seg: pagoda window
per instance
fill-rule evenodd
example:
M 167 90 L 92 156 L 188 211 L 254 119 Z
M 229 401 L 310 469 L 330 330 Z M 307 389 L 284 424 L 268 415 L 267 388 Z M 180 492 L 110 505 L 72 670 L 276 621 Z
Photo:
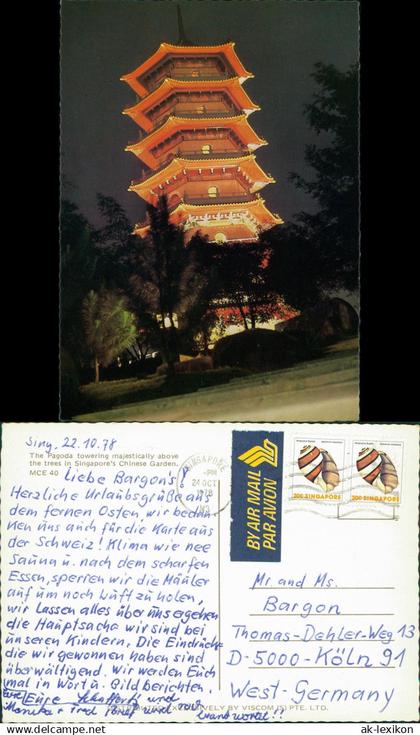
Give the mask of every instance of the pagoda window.
M 218 187 L 214 186 L 210 186 L 209 188 L 208 186 L 208 195 L 210 198 L 214 198 L 218 197 L 219 193 Z
M 209 155 L 212 151 L 212 146 L 209 144 L 203 144 L 201 148 L 201 152 L 206 155 Z
M 200 105 L 196 107 L 196 112 L 200 114 L 204 114 L 206 111 L 206 106 L 204 105 Z

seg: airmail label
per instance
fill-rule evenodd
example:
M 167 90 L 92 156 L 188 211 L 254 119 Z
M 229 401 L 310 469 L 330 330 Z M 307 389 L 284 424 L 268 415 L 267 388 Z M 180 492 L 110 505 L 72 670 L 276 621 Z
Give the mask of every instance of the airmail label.
M 231 553 L 230 557 L 232 561 L 245 561 L 278 562 L 281 557 L 281 528 L 283 449 L 283 432 L 257 431 L 233 431 L 232 435 L 231 532 Z

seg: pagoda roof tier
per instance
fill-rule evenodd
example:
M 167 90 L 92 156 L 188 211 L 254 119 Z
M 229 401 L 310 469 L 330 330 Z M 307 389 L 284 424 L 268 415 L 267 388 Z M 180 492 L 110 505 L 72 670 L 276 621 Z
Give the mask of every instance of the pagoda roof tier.
M 247 71 L 239 59 L 234 48 L 236 43 L 230 42 L 225 44 L 215 45 L 190 46 L 161 43 L 157 50 L 145 61 L 132 72 L 120 77 L 121 81 L 125 81 L 141 98 L 148 94 L 148 90 L 139 81 L 138 77 L 144 74 L 155 66 L 167 56 L 187 56 L 211 54 L 223 54 L 241 83 L 248 78 L 252 78 L 254 75 Z
M 252 182 L 250 189 L 251 194 L 258 191 L 269 183 L 274 183 L 274 178 L 264 172 L 256 161 L 256 157 L 253 153 L 240 157 L 219 159 L 209 159 L 208 157 L 192 161 L 181 156 L 175 157 L 163 168 L 137 183 L 133 183 L 128 190 L 136 192 L 140 197 L 153 204 L 154 195 L 150 191 L 162 182 L 172 178 L 174 179 L 181 174 L 192 170 L 195 171 L 199 169 L 207 170 L 217 168 L 228 168 L 240 169 Z
M 244 206 L 251 211 L 253 215 L 257 218 L 262 226 L 268 226 L 278 224 L 283 224 L 283 220 L 276 214 L 273 214 L 265 205 L 265 199 L 258 197 L 250 201 L 231 203 L 220 203 L 212 205 L 207 204 L 203 205 L 194 205 L 181 202 L 179 206 L 173 210 L 172 215 L 176 213 L 178 209 L 184 209 L 186 212 L 198 215 L 204 215 L 211 210 L 233 210 L 244 209 Z
M 141 140 L 133 144 L 127 146 L 124 150 L 132 152 L 152 169 L 158 168 L 159 163 L 150 151 L 154 147 L 175 133 L 173 132 L 184 130 L 194 130 L 206 128 L 227 128 L 235 132 L 249 150 L 254 150 L 267 143 L 267 141 L 259 137 L 248 123 L 246 114 L 229 117 L 207 117 L 193 118 L 173 116 L 169 116 L 163 124 Z
M 122 114 L 129 115 L 140 127 L 149 132 L 153 127 L 153 121 L 148 118 L 148 110 L 162 101 L 166 99 L 171 92 L 184 92 L 187 90 L 193 91 L 197 90 L 201 92 L 212 91 L 226 90 L 240 109 L 248 115 L 261 108 L 253 103 L 241 85 L 238 77 L 233 77 L 228 79 L 183 81 L 170 78 L 165 78 L 162 84 L 132 107 L 124 109 Z
M 213 214 L 230 212 L 234 213 L 245 212 L 264 229 L 279 224 L 284 224 L 280 216 L 271 212 L 265 205 L 265 201 L 260 196 L 250 201 L 243 201 L 212 204 L 191 204 L 181 201 L 171 212 L 170 219 L 179 225 L 192 215 L 193 217 L 204 218 Z M 150 226 L 146 221 L 135 226 L 134 233 L 143 237 L 147 232 Z

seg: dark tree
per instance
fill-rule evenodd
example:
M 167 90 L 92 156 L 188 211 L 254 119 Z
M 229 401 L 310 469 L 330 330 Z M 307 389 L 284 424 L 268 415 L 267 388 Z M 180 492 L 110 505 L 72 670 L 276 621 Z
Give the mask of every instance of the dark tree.
M 112 251 L 119 251 L 124 245 L 131 234 L 133 229 L 124 209 L 114 198 L 98 193 L 97 198 L 98 209 L 105 223 L 103 227 L 98 231 L 98 240 L 103 246 Z
M 94 238 L 98 255 L 97 276 L 98 284 L 109 289 L 121 289 L 125 291 L 128 289 L 128 281 L 130 273 L 130 257 L 133 251 L 135 252 L 139 239 L 132 233 L 133 228 L 124 210 L 118 202 L 111 197 L 98 193 L 97 198 L 98 207 L 104 223 L 103 227 L 95 231 Z
M 72 352 L 74 358 L 79 358 L 78 352 L 80 345 L 80 332 L 81 328 L 80 315 L 81 304 L 88 291 L 94 286 L 97 261 L 97 256 L 95 251 L 93 229 L 74 203 L 64 199 L 61 204 L 60 231 L 61 256 L 60 271 L 60 305 L 61 343 Z
M 83 337 L 83 329 L 81 307 L 83 300 L 90 289 L 94 287 L 97 258 L 94 243 L 93 229 L 87 220 L 79 211 L 76 205 L 68 200 L 63 200 L 61 204 L 60 219 L 60 247 L 61 251 L 60 274 L 60 413 L 62 418 L 71 418 L 79 403 L 80 370 L 83 363 L 88 357 Z
M 257 322 L 265 322 L 274 316 L 279 308 L 279 295 L 269 286 L 267 264 L 270 253 L 264 242 L 252 244 L 234 243 L 227 245 L 216 245 L 216 261 L 218 265 L 218 298 L 220 307 L 224 309 L 224 320 L 228 323 L 242 323 L 245 329 L 255 328 Z
M 291 176 L 296 185 L 310 194 L 318 202 L 319 210 L 314 215 L 302 212 L 297 216 L 298 227 L 290 231 L 290 235 L 297 235 L 302 250 L 310 251 L 305 241 L 315 250 L 313 256 L 308 256 L 315 266 L 312 277 L 321 287 L 333 289 L 342 288 L 351 292 L 358 286 L 359 204 L 358 143 L 358 70 L 355 64 L 346 72 L 341 72 L 331 65 L 316 63 L 313 77 L 319 86 L 319 91 L 313 96 L 313 101 L 305 106 L 305 113 L 310 126 L 318 135 L 322 135 L 327 141 L 325 145 L 306 145 L 305 161 L 314 169 L 314 177 L 309 181 L 294 172 Z
M 179 358 L 181 339 L 192 332 L 208 307 L 211 272 L 208 244 L 198 236 L 194 237 L 189 244 L 185 247 L 183 231 L 170 222 L 166 197 L 161 197 L 157 207 L 148 206 L 148 213 L 150 224 L 149 232 L 146 238 L 138 241 L 136 252 L 132 253 L 131 266 L 136 273 L 130 277 L 131 290 L 133 295 L 132 300 L 137 299 L 137 307 L 143 315 L 143 326 L 152 332 L 159 341 L 164 358 L 168 366 L 168 373 L 175 374 L 174 364 Z
M 213 340 L 221 338 L 226 330 L 227 322 L 220 313 L 215 304 L 209 306 L 208 310 L 203 314 L 201 314 L 196 326 L 193 331 L 192 336 L 190 351 L 194 352 L 198 352 L 206 355 L 210 354 L 210 346 Z
M 281 295 L 285 303 L 289 305 L 294 310 L 301 310 L 314 304 L 325 296 L 325 291 L 322 285 L 322 271 L 320 274 L 320 263 L 319 252 L 310 239 L 306 235 L 304 228 L 293 224 L 289 224 L 273 228 L 263 233 L 260 237 L 262 243 L 270 253 L 267 265 L 266 275 L 268 287 Z M 293 314 L 288 314 L 282 318 L 288 318 Z

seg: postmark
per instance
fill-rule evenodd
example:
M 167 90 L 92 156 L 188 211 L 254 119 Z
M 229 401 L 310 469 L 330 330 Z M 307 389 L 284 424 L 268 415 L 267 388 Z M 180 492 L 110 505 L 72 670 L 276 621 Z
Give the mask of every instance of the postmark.
M 178 499 L 187 510 L 195 513 L 199 512 L 207 516 L 218 515 L 230 505 L 230 486 L 229 465 L 225 458 L 215 455 L 203 453 L 195 453 L 182 462 L 177 473 L 177 487 Z

